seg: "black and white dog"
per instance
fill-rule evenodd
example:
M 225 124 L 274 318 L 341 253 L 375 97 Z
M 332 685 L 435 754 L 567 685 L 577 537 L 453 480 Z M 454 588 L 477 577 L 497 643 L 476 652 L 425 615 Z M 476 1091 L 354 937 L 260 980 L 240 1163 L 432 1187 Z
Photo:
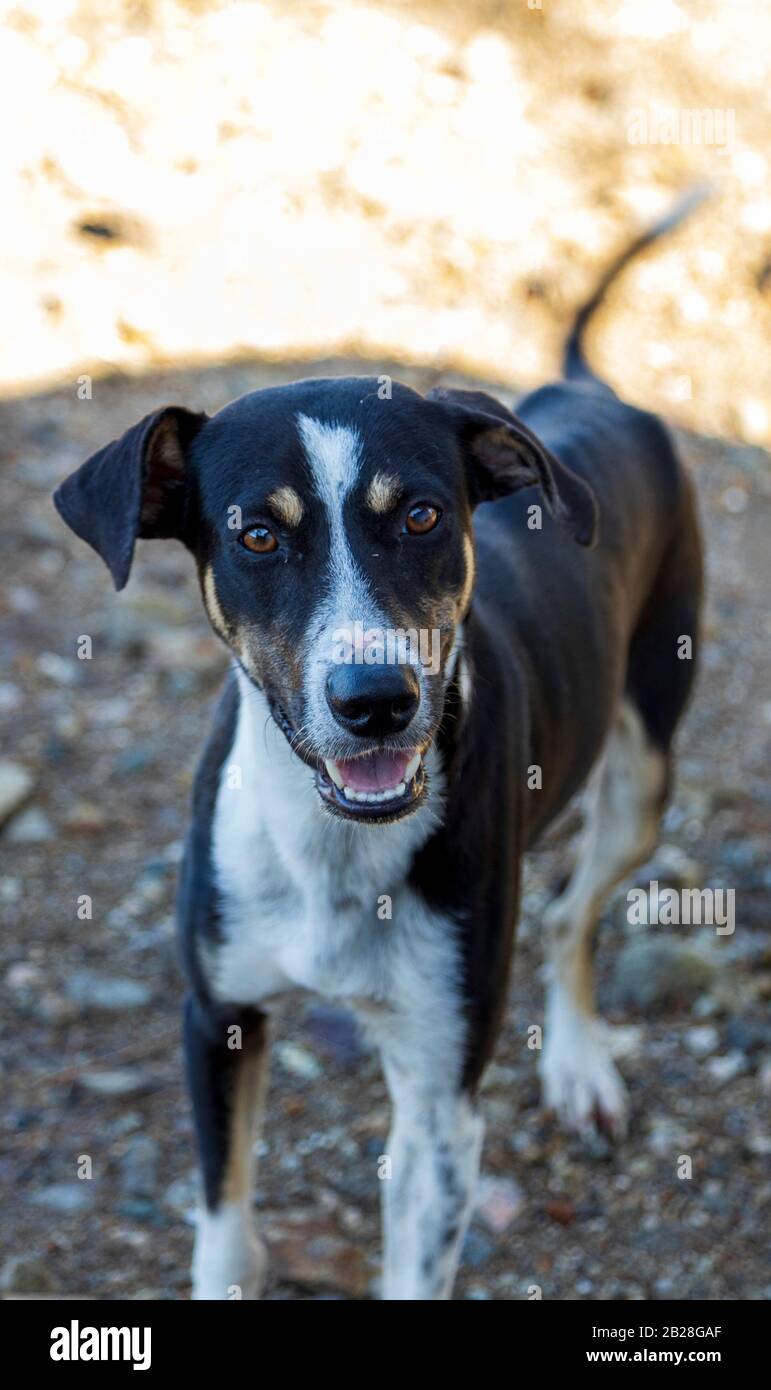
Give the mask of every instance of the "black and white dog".
M 701 545 L 691 488 L 660 420 L 623 403 L 585 365 L 581 339 L 588 318 L 621 264 L 683 215 L 684 206 L 630 247 L 577 318 L 566 352 L 566 378 L 522 399 L 517 415 L 481 391 L 433 390 L 426 395 L 372 378 L 309 380 L 248 394 L 210 418 L 176 406 L 158 410 L 87 461 L 55 494 L 63 519 L 103 557 L 119 590 L 127 583 L 136 537 L 180 539 L 195 557 L 208 619 L 236 657 L 197 777 L 178 913 L 190 990 L 185 1013 L 185 1044 L 204 1188 L 194 1259 L 195 1298 L 256 1297 L 266 1265 L 252 1213 L 253 1149 L 265 1093 L 269 1002 L 296 988 L 350 1005 L 377 1039 L 393 1104 L 390 1180 L 382 1182 L 385 1243 L 383 1297 L 394 1301 L 449 1298 L 473 1201 L 484 1130 L 475 1098 L 502 1019 L 517 914 L 522 856 L 594 770 L 584 836 L 572 877 L 545 917 L 550 969 L 541 1069 L 545 1103 L 580 1131 L 599 1123 L 620 1134 L 625 1124 L 625 1093 L 595 1017 L 591 957 L 594 931 L 607 893 L 652 851 L 669 782 L 671 741 L 692 684 L 702 583 Z

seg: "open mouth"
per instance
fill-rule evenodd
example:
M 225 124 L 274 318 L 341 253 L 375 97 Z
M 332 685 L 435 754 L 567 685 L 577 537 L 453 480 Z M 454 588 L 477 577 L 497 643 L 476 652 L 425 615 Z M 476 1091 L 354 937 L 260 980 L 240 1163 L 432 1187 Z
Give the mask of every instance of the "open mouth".
M 380 749 L 347 761 L 325 760 L 317 773 L 317 789 L 331 808 L 357 819 L 394 819 L 415 807 L 422 798 L 426 786 L 422 754 L 416 749 L 400 750 Z

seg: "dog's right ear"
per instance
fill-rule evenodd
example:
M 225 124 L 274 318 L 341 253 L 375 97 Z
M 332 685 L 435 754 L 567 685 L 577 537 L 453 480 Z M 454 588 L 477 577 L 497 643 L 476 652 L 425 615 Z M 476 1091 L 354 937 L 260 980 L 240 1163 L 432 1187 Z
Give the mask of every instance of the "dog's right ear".
M 54 502 L 59 513 L 76 534 L 98 552 L 110 570 L 116 589 L 121 590 L 128 580 L 136 538 L 183 537 L 187 491 L 185 473 L 187 448 L 208 417 L 179 407 L 166 407 L 147 416 L 120 437 L 93 455 L 55 491 Z

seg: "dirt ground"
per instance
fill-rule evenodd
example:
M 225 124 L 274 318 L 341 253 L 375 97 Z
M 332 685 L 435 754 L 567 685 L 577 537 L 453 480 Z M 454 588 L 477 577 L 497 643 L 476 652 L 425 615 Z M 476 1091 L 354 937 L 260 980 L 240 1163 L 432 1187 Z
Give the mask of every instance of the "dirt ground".
M 117 4 L 39 1 L 10 8 L 8 57 L 29 98 L 14 128 L 0 239 L 7 331 L 0 349 L 0 706 L 3 756 L 28 771 L 28 791 L 0 833 L 0 1293 L 187 1299 L 195 1190 L 190 1119 L 182 1087 L 173 901 L 192 774 L 227 658 L 205 625 L 188 558 L 173 544 L 140 545 L 131 585 L 116 597 L 101 563 L 60 524 L 49 498 L 56 483 L 93 451 L 155 406 L 171 400 L 211 411 L 248 389 L 306 374 L 385 371 L 422 389 L 441 378 L 480 384 L 505 396 L 553 373 L 568 313 L 634 227 L 684 185 L 709 176 L 720 195 L 667 245 L 625 276 L 592 333 L 593 358 L 625 395 L 668 415 L 697 484 L 708 547 L 709 602 L 700 682 L 680 738 L 679 775 L 659 849 L 638 880 L 735 891 L 736 929 L 630 927 L 622 892 L 607 911 L 598 951 L 601 1009 L 618 1030 L 619 1064 L 631 1090 L 632 1130 L 618 1147 L 569 1139 L 541 1111 L 528 1027 L 543 1021 L 540 922 L 553 885 L 569 865 L 573 812 L 530 860 L 507 1021 L 482 1097 L 487 1126 L 479 1200 L 455 1296 L 471 1299 L 683 1299 L 768 1299 L 771 1062 L 769 566 L 771 401 L 771 206 L 766 179 L 771 20 L 754 6 L 643 0 L 527 4 Z M 366 1298 L 376 1291 L 379 1252 L 377 1158 L 384 1151 L 389 1109 L 376 1061 L 346 1017 L 314 1000 L 292 1000 L 277 1028 L 257 1196 L 271 1253 L 269 1298 Z M 629 115 L 651 107 L 734 112 L 734 136 L 721 146 L 629 142 Z M 91 377 L 91 399 L 77 399 L 75 380 Z

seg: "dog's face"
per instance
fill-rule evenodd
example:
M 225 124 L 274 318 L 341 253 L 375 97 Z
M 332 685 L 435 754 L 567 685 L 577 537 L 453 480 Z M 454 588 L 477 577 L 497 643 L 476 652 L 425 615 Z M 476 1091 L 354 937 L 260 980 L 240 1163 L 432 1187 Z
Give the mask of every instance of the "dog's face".
M 471 601 L 474 571 L 472 516 L 474 504 L 538 483 L 554 516 L 584 545 L 593 540 L 595 517 L 592 494 L 504 406 L 477 392 L 434 392 L 426 398 L 385 378 L 306 381 L 249 394 L 209 419 L 175 407 L 155 413 L 96 455 L 61 486 L 55 500 L 64 519 L 103 556 L 119 589 L 127 580 L 136 536 L 180 538 L 196 558 L 205 607 L 212 625 L 264 696 L 295 753 L 313 769 L 321 801 L 328 810 L 355 820 L 393 821 L 415 809 L 425 794 L 423 758 L 438 729 L 459 649 L 459 630 Z

